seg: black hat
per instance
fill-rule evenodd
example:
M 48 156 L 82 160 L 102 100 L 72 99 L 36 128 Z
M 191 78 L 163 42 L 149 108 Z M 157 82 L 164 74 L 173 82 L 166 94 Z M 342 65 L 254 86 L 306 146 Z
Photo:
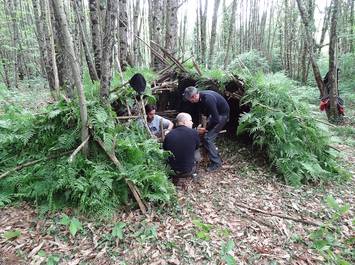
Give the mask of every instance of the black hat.
M 138 73 L 136 74 L 134 74 L 132 78 L 129 81 L 130 86 L 140 95 L 144 93 L 146 86 L 146 81 L 142 74 Z

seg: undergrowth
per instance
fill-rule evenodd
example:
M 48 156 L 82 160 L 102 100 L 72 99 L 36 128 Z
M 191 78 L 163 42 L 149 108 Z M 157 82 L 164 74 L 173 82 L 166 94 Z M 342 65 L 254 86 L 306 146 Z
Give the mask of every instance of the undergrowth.
M 289 95 L 289 89 L 295 89 L 295 84 L 281 73 L 264 76 L 262 74 L 246 79 L 246 94 L 243 100 L 244 104 L 251 104 L 252 108 L 250 113 L 244 114 L 240 119 L 240 124 L 238 128 L 238 133 L 246 132 L 252 135 L 254 140 L 254 144 L 258 145 L 267 153 L 272 165 L 284 179 L 286 183 L 296 186 L 306 183 L 313 182 L 322 182 L 334 179 L 343 179 L 349 176 L 340 166 L 336 158 L 336 151 L 330 148 L 330 143 L 329 132 L 325 125 L 315 120 L 310 114 L 306 105 L 297 101 Z
M 113 151 L 122 164 L 122 169 L 118 170 L 91 136 L 90 143 L 90 155 L 86 159 L 81 153 L 77 154 L 72 163 L 68 163 L 68 158 L 71 153 L 80 143 L 80 120 L 79 105 L 76 100 L 68 102 L 62 101 L 48 106 L 43 114 L 33 114 L 11 105 L 6 105 L 0 120 L 0 172 L 3 173 L 27 162 L 42 159 L 39 163 L 14 171 L 0 180 L 0 206 L 21 200 L 32 201 L 46 210 L 53 210 L 68 207 L 78 208 L 81 212 L 102 217 L 109 217 L 117 207 L 130 203 L 132 199 L 125 178 L 135 183 L 145 200 L 155 203 L 165 204 L 171 202 L 175 196 L 174 188 L 167 176 L 167 170 L 164 163 L 166 156 L 157 142 L 149 138 L 146 132 L 137 124 L 117 124 L 115 120 L 116 115 L 111 109 L 102 107 L 99 102 L 97 94 L 93 93 L 88 95 L 88 106 L 89 126 L 95 137 L 102 139 L 107 149 Z

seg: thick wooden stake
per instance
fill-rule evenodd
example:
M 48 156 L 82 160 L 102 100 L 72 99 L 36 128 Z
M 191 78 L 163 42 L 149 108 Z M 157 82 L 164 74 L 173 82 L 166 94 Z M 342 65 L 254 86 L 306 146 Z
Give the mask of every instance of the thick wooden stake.
M 143 214 L 144 214 L 147 212 L 146 207 L 141 198 L 138 188 L 129 180 L 125 178 L 125 181 L 129 187 L 131 191 L 139 206 L 139 207 Z M 107 150 L 106 149 L 103 142 L 98 138 L 94 139 L 99 143 L 100 146 L 105 152 L 118 169 L 120 170 L 122 169 L 122 165 L 121 164 L 117 158 L 114 153 L 112 153 Z

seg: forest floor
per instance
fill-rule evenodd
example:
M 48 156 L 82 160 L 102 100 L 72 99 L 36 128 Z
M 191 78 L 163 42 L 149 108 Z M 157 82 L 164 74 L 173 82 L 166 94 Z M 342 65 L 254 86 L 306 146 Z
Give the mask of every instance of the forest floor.
M 217 172 L 207 173 L 201 167 L 200 172 L 201 179 L 197 182 L 187 181 L 181 186 L 177 186 L 178 203 L 171 207 L 151 207 L 148 214 L 143 215 L 138 211 L 120 211 L 110 220 L 103 222 L 76 215 L 82 226 L 74 237 L 67 226 L 62 224 L 64 213 L 40 215 L 35 207 L 25 203 L 6 207 L 0 209 L 0 235 L 9 230 L 17 230 L 21 235 L 11 241 L 0 236 L 0 264 L 172 264 L 325 264 L 324 258 L 311 248 L 309 234 L 329 219 L 331 211 L 324 201 L 331 194 L 341 206 L 348 202 L 352 207 L 343 217 L 338 226 L 341 231 L 341 236 L 347 237 L 354 236 L 353 224 L 354 214 L 354 177 L 348 182 L 325 184 L 321 186 L 307 186 L 295 188 L 284 185 L 269 168 L 262 154 L 246 145 L 221 139 L 219 144 L 224 160 L 223 168 Z M 355 172 L 355 160 L 354 135 L 338 133 L 340 141 L 333 146 L 343 151 L 343 163 L 353 176 Z M 354 122 L 343 125 L 354 127 Z M 66 211 L 69 216 L 74 213 Z

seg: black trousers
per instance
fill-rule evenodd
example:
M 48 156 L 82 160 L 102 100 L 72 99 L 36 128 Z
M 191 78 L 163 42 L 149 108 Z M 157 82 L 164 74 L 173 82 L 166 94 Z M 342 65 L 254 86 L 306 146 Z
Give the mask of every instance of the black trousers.
M 224 127 L 228 121 L 230 117 L 222 115 L 220 117 L 220 122 L 217 124 L 205 134 L 203 144 L 208 153 L 209 158 L 212 163 L 220 165 L 222 164 L 222 161 L 219 154 L 214 142 L 217 137 L 219 133 Z

